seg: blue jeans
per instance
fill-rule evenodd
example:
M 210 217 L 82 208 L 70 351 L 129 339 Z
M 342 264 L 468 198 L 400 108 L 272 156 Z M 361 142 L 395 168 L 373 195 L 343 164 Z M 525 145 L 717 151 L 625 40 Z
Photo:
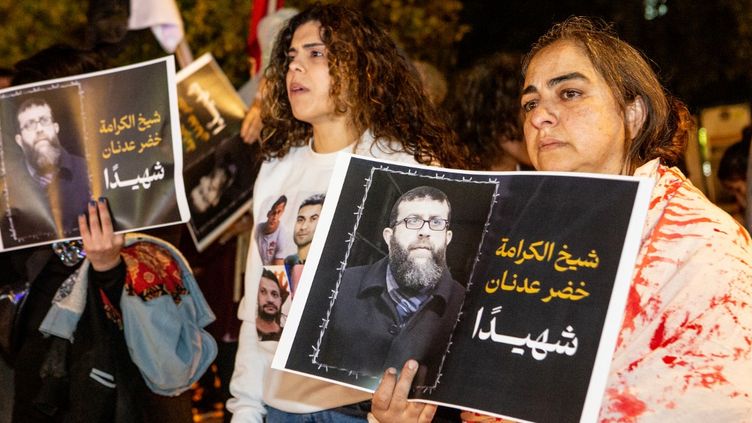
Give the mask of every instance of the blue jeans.
M 305 414 L 289 413 L 266 405 L 267 414 L 266 419 L 266 423 L 362 423 L 367 421 L 365 417 L 356 417 L 336 411 L 336 409 L 319 411 L 319 412 Z

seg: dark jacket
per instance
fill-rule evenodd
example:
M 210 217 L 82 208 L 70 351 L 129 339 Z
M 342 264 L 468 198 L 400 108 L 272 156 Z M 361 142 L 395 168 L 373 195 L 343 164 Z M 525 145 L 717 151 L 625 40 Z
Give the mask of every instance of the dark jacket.
M 12 183 L 7 184 L 8 194 L 7 200 L 10 211 L 3 220 L 3 240 L 6 247 L 47 241 L 58 238 L 66 238 L 79 236 L 77 215 L 87 212 L 87 203 L 90 199 L 89 179 L 86 162 L 83 158 L 71 154 L 63 149 L 60 158 L 58 174 L 46 189 L 41 187 L 28 172 L 25 162 L 15 163 L 12 168 Z
M 433 385 L 464 299 L 465 288 L 452 278 L 448 270 L 442 275 L 434 295 L 400 327 L 396 308 L 387 291 L 385 278 L 389 259 L 385 258 L 371 265 L 349 268 L 344 271 L 327 329 L 324 334 L 318 361 L 329 366 L 373 376 L 381 376 L 388 367 L 400 369 L 409 358 L 415 359 L 421 364 L 418 385 L 426 384 Z
M 44 337 L 38 329 L 59 286 L 78 267 L 65 267 L 47 245 L 37 248 L 6 253 L 16 277 L 27 278 L 31 281 L 31 289 L 19 320 L 18 348 L 14 368 L 15 399 L 13 414 L 13 422 L 114 422 L 118 423 L 191 421 L 190 391 L 176 397 L 166 397 L 154 394 L 149 390 L 129 355 L 122 332 L 116 324 L 105 316 L 100 290 L 114 303 L 118 304 L 125 277 L 125 268 L 123 264 L 107 272 L 90 271 L 85 309 L 75 333 L 73 343 L 53 336 Z M 52 366 L 53 374 L 47 372 L 43 377 L 41 369 L 45 363 L 59 363 L 63 366 Z M 115 381 L 115 389 L 108 382 L 109 374 Z

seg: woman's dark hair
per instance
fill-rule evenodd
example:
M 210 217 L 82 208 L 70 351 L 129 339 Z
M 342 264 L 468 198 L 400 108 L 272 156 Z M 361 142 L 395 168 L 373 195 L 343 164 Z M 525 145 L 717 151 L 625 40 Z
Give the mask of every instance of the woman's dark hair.
M 538 40 L 523 60 L 523 76 L 535 55 L 543 49 L 561 40 L 573 41 L 584 50 L 594 67 L 606 81 L 622 111 L 639 96 L 645 104 L 646 118 L 638 133 L 631 134 L 632 140 L 628 135 L 624 171 L 630 174 L 638 167 L 655 158 L 660 158 L 667 165 L 675 166 L 685 149 L 694 124 L 685 105 L 667 94 L 647 60 L 639 51 L 617 37 L 610 26 L 599 20 L 582 17 L 572 17 L 554 26 Z
M 461 73 L 456 80 L 452 92 L 452 97 L 447 107 L 452 113 L 453 127 L 461 141 L 468 146 L 480 169 L 490 169 L 505 154 L 501 142 L 524 142 L 521 126 L 519 96 L 520 98 L 521 56 L 505 53 L 497 53 L 479 60 L 469 69 Z
M 267 157 L 282 157 L 293 147 L 305 145 L 312 134 L 311 124 L 294 119 L 286 88 L 286 76 L 289 64 L 288 52 L 295 30 L 307 22 L 317 22 L 321 25 L 320 34 L 327 51 L 329 71 L 331 78 L 330 96 L 338 113 L 349 116 L 350 122 L 358 131 L 371 130 L 375 138 L 397 142 L 405 152 L 412 155 L 421 163 L 438 163 L 450 167 L 466 167 L 467 153 L 457 142 L 445 118 L 435 107 L 425 93 L 416 70 L 399 50 L 388 34 L 369 18 L 354 10 L 344 6 L 331 4 L 315 4 L 292 18 L 280 32 L 271 55 L 270 64 L 265 71 L 266 85 L 262 115 L 262 150 Z

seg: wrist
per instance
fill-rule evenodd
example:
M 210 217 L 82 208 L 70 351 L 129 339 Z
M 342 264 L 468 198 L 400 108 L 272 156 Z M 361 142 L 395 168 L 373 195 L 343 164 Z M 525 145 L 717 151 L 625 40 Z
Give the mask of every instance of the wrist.
M 102 261 L 98 260 L 91 260 L 91 265 L 94 270 L 98 272 L 106 272 L 113 269 L 119 265 L 123 261 L 119 253 L 117 256 L 109 260 Z

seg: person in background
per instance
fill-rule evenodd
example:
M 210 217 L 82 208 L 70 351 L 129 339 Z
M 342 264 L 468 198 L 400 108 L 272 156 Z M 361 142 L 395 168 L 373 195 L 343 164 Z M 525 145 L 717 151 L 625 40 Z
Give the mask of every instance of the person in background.
M 428 62 L 417 60 L 412 61 L 422 81 L 424 88 L 434 105 L 439 106 L 443 103 L 447 95 L 448 88 L 446 79 L 442 73 L 435 66 Z
M 509 171 L 531 169 L 531 161 L 524 143 L 520 119 L 519 99 L 520 57 L 509 53 L 497 53 L 479 60 L 469 69 L 462 72 L 455 82 L 451 97 L 448 101 L 447 110 L 451 111 L 453 127 L 461 141 L 467 145 L 479 164 L 476 170 Z
M 674 166 L 685 148 L 693 122 L 685 106 L 667 95 L 647 61 L 637 50 L 617 37 L 605 24 L 582 17 L 574 17 L 554 26 L 535 43 L 523 62 L 524 82 L 521 95 L 525 140 L 534 168 L 545 171 L 584 172 L 648 177 L 655 181 L 628 297 L 623 323 L 617 341 L 599 415 L 600 422 L 705 422 L 709 419 L 724 422 L 747 422 L 752 414 L 752 342 L 752 312 L 752 244 L 749 233 L 727 214 L 713 204 Z M 395 369 L 387 371 L 373 399 L 373 416 L 381 422 L 430 420 L 431 407 L 403 401 L 415 372 L 416 363 L 409 360 L 398 380 Z M 486 421 L 490 418 L 467 412 L 461 416 L 465 421 Z
M 0 89 L 6 88 L 10 86 L 12 82 L 12 80 L 14 73 L 12 69 L 4 68 L 0 68 Z
M 747 205 L 747 171 L 750 148 L 750 137 L 748 136 L 728 147 L 724 152 L 720 161 L 718 171 L 718 178 L 722 186 L 732 194 L 735 200 L 736 212 L 732 214 L 739 217 L 737 219 L 744 223 L 744 217 L 746 213 Z
M 350 8 L 334 4 L 316 4 L 301 12 L 287 22 L 277 39 L 265 77 L 262 140 L 261 148 L 267 157 L 255 182 L 253 213 L 257 221 L 268 212 L 263 206 L 284 195 L 290 204 L 299 204 L 309 196 L 326 193 L 338 151 L 411 163 L 439 163 L 452 167 L 465 167 L 465 155 L 454 139 L 442 116 L 427 98 L 415 69 L 399 51 L 391 38 L 369 18 Z M 275 341 L 260 341 L 256 326 L 257 309 L 255 297 L 264 267 L 257 243 L 252 242 L 247 259 L 245 296 L 239 312 L 242 324 L 231 389 L 233 396 L 227 403 L 235 422 L 288 421 L 364 421 L 369 407 L 369 394 L 342 386 L 271 369 L 269 365 L 276 348 Z M 289 222 L 281 222 L 291 228 L 295 214 L 289 213 Z
M 262 125 L 261 114 L 263 92 L 265 84 L 264 71 L 269 64 L 271 51 L 278 33 L 285 23 L 299 11 L 293 8 L 282 8 L 266 16 L 260 20 L 257 29 L 258 41 L 261 51 L 261 60 L 260 71 L 251 78 L 239 91 L 240 96 L 250 105 L 242 122 L 240 134 L 244 142 L 251 144 L 259 139 Z
M 216 354 L 216 343 L 202 328 L 214 318 L 192 276 L 188 265 L 176 249 L 163 240 L 141 234 L 116 234 L 106 198 L 88 201 L 77 217 L 82 239 L 23 249 L 0 254 L 3 271 L 2 283 L 26 282 L 30 288 L 13 328 L 13 342 L 3 354 L 14 368 L 14 390 L 13 423 L 74 421 L 130 423 L 139 422 L 192 421 L 189 387 L 206 369 Z M 24 68 L 25 61 L 16 66 L 14 85 L 102 70 L 101 57 L 95 52 L 57 45 L 33 55 L 34 67 Z M 170 322 L 157 327 L 151 322 Z

